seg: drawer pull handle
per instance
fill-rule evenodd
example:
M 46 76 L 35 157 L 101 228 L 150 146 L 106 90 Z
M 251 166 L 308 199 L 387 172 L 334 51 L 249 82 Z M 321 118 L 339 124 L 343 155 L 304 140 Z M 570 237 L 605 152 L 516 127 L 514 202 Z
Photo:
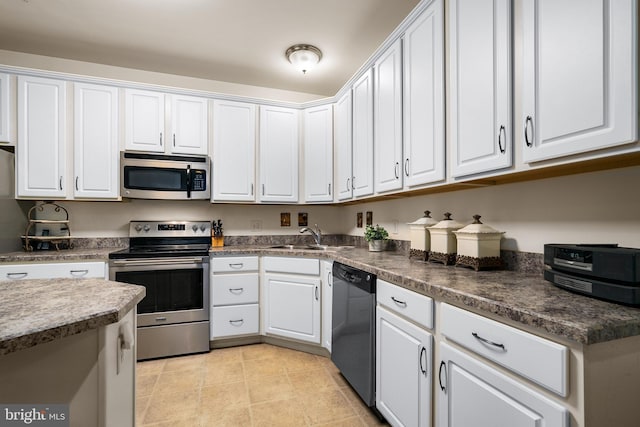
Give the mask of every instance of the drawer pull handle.
M 533 145 L 533 136 L 534 131 L 533 126 L 533 120 L 531 116 L 527 116 L 525 120 L 524 130 L 524 134 L 525 142 L 527 147 L 532 147 Z M 533 134 L 532 135 L 531 138 L 529 138 L 529 133 Z M 528 131 L 531 129 L 531 132 Z
M 420 349 L 419 356 L 419 360 L 420 370 L 425 377 L 427 377 L 427 369 L 423 367 L 423 355 L 424 353 L 425 364 L 426 366 L 427 362 L 426 351 L 426 347 L 422 346 Z
M 17 272 L 15 273 L 7 273 L 6 276 L 11 279 L 19 279 L 24 278 L 28 276 L 28 273 L 26 272 Z
M 167 317 L 156 317 L 155 320 L 158 321 L 166 321 L 167 319 Z
M 404 301 L 399 300 L 392 296 L 391 299 L 398 305 L 402 307 L 407 307 L 407 303 Z
M 82 269 L 84 270 L 70 270 L 70 274 L 75 277 L 83 276 L 88 274 L 89 271 L 86 269 Z
M 239 269 L 243 268 L 244 264 L 242 263 L 229 263 L 229 266 L 230 268 Z
M 480 336 L 475 332 L 472 332 L 472 336 L 483 343 L 484 343 L 491 346 L 499 348 L 506 352 L 506 348 L 503 344 L 494 342 L 484 338 Z
M 234 326 L 240 326 L 244 323 L 244 319 L 239 319 L 237 320 L 229 320 L 229 323 Z
M 235 294 L 239 294 L 243 292 L 244 288 L 229 288 L 229 292 Z
M 438 374 L 438 379 L 441 390 L 443 392 L 446 394 L 446 384 L 447 378 L 446 365 L 445 361 L 441 361 Z M 444 367 L 445 382 L 444 380 L 444 386 L 443 384 L 442 377 L 442 373 Z

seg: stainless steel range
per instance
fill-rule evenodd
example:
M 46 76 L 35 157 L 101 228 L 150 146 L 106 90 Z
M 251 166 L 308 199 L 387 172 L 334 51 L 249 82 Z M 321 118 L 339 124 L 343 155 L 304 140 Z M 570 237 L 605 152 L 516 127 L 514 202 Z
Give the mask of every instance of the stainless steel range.
M 146 296 L 138 305 L 137 328 L 137 360 L 209 351 L 209 250 L 211 238 L 211 223 L 207 221 L 131 221 L 129 228 L 129 248 L 109 254 L 109 280 L 141 285 L 146 287 Z

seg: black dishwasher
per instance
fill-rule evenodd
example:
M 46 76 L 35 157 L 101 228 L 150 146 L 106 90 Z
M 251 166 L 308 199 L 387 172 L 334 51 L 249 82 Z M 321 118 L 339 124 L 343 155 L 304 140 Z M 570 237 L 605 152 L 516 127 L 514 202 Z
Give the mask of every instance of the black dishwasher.
M 332 348 L 331 359 L 344 377 L 369 407 L 375 407 L 375 335 L 376 276 L 338 262 L 333 262 Z

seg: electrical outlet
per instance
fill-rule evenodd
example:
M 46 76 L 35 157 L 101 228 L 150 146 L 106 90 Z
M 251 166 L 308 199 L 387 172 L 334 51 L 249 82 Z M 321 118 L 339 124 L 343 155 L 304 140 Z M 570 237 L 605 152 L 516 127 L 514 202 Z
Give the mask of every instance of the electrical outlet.
M 258 231 L 262 230 L 262 221 L 260 220 L 251 220 L 250 223 L 250 227 L 252 231 Z

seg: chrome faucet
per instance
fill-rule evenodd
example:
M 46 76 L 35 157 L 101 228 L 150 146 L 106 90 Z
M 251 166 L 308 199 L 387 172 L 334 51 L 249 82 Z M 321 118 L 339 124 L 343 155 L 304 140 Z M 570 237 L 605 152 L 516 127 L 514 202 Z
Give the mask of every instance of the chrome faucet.
M 320 246 L 321 242 L 321 231 L 317 224 L 313 224 L 315 225 L 315 231 L 311 228 L 307 227 L 302 228 L 298 231 L 301 233 L 307 232 L 311 233 L 314 238 L 316 245 Z

